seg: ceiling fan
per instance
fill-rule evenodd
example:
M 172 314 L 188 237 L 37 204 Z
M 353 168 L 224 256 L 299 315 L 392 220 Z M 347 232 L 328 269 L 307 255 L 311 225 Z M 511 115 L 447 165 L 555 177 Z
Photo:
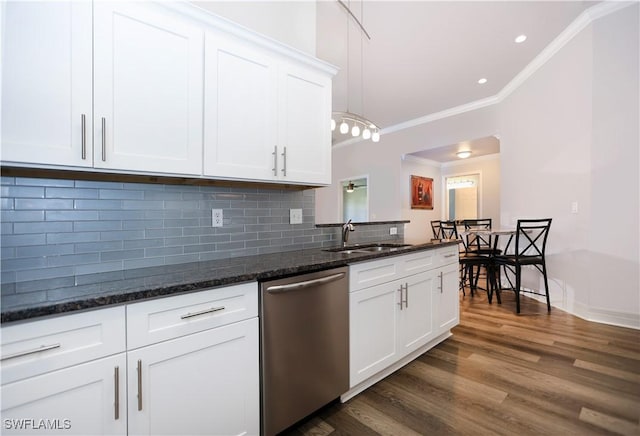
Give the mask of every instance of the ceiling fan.
M 352 181 L 348 181 L 350 182 L 346 185 L 344 185 L 344 189 L 345 188 L 347 193 L 352 193 L 355 189 L 365 187 L 368 185 L 355 185 Z

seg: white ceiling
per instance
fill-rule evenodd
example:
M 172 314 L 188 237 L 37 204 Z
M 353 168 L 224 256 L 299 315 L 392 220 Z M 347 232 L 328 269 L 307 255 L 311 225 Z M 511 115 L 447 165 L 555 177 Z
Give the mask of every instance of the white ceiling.
M 574 1 L 368 1 L 343 0 L 363 23 L 372 40 L 367 40 L 353 19 L 348 21 L 346 11 L 335 1 L 321 1 L 317 3 L 317 56 L 339 67 L 339 72 L 333 82 L 333 110 L 354 112 L 363 115 L 383 129 L 411 120 L 495 95 L 506 85 L 578 16 L 596 2 Z M 513 39 L 520 34 L 528 35 L 524 43 L 516 44 Z M 422 157 L 442 161 L 443 157 L 436 154 Z M 482 77 L 488 80 L 483 86 L 476 82 Z M 347 54 L 347 39 L 350 49 Z M 442 144 L 452 147 L 456 144 Z

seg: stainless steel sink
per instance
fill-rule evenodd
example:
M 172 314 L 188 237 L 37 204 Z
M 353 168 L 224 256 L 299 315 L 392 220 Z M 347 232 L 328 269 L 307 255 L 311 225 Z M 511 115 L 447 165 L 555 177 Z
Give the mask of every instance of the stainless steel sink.
M 390 243 L 378 243 L 374 244 L 354 245 L 327 249 L 323 251 L 333 252 L 337 252 L 346 254 L 357 253 L 368 253 L 385 252 L 396 251 L 403 248 L 411 246 L 410 244 Z

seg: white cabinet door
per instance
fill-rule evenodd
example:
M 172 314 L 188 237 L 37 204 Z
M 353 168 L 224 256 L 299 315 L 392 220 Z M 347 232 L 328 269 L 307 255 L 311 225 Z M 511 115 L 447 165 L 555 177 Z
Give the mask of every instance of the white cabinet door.
M 410 276 L 400 281 L 405 288 L 403 292 L 403 298 L 399 320 L 400 326 L 399 330 L 401 338 L 400 341 L 401 347 L 400 354 L 404 356 L 424 345 L 433 337 L 434 333 L 432 318 L 433 305 L 432 300 L 433 290 L 438 276 L 435 270 L 431 270 L 426 272 Z
M 437 270 L 438 275 L 437 280 L 441 281 L 434 289 L 434 314 L 436 334 L 442 333 L 456 326 L 459 322 L 459 276 L 459 269 L 458 264 L 451 264 Z
M 90 2 L 25 2 L 12 1 L 3 3 L 2 34 L 2 128 L 1 160 L 7 162 L 80 166 L 92 166 L 92 7 Z
M 259 398 L 258 319 L 248 320 L 212 329 L 142 348 L 128 353 L 128 402 L 129 434 L 136 435 L 187 434 L 192 435 L 259 434 Z
M 276 164 L 277 154 L 273 154 L 277 143 L 277 103 L 276 99 L 277 79 L 277 64 L 266 52 L 217 33 L 207 32 L 205 42 L 205 76 L 204 175 L 236 179 L 257 179 L 270 180 L 276 177 Z
M 3 385 L 0 389 L 2 400 L 2 422 L 4 435 L 20 434 L 119 435 L 127 434 L 126 387 L 126 362 L 125 353 L 116 355 Z
M 278 152 L 282 153 L 279 168 L 279 178 L 283 181 L 318 184 L 331 184 L 331 132 L 330 128 L 331 112 L 331 79 L 325 75 L 288 63 L 282 63 L 280 70 L 278 125 L 279 129 Z
M 177 15 L 158 5 L 146 3 L 94 2 L 94 76 L 95 80 L 94 123 L 95 167 L 102 168 L 180 174 L 201 174 L 203 83 L 203 30 L 181 20 Z
M 367 288 L 363 290 L 350 293 L 350 387 L 354 386 L 395 362 L 398 358 L 398 336 L 397 332 L 400 295 L 400 282 L 396 281 Z

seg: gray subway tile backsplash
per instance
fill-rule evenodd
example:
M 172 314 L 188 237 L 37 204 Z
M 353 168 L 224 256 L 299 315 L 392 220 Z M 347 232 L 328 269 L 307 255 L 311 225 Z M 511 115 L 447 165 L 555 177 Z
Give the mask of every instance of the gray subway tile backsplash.
M 90 274 L 117 274 L 143 267 L 159 267 L 165 269 L 183 263 L 337 245 L 340 240 L 340 227 L 315 228 L 315 193 L 313 189 L 297 191 L 274 189 L 108 182 L 9 177 L 1 176 L 1 188 L 2 304 L 6 307 L 71 298 L 74 286 L 72 277 Z M 356 226 L 349 242 L 389 238 L 388 225 Z M 290 208 L 303 208 L 303 224 L 289 225 Z M 223 209 L 224 227 L 212 227 L 211 209 Z M 61 284 L 55 292 L 29 291 L 42 288 L 41 281 Z M 95 285 L 76 278 L 76 285 L 91 286 Z M 403 226 L 397 226 L 401 237 L 403 233 Z

